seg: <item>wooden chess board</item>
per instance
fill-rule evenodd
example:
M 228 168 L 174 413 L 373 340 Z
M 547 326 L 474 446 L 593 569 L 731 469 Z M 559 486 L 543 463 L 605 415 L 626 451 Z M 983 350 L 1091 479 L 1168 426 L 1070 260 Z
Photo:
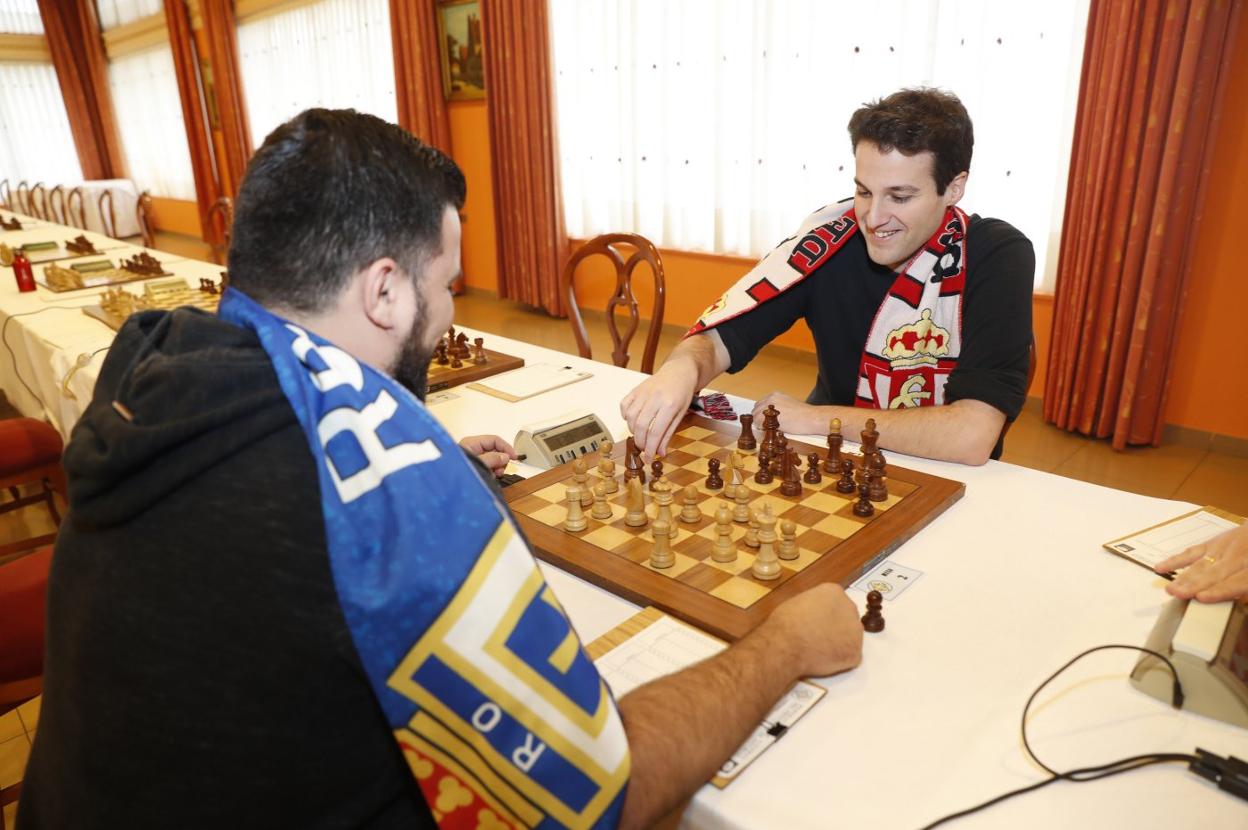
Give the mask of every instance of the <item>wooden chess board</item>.
M 563 465 L 506 488 L 504 497 L 539 557 L 640 605 L 653 605 L 723 639 L 737 640 L 764 619 L 783 600 L 822 581 L 849 585 L 962 497 L 966 485 L 889 464 L 887 470 L 888 496 L 868 519 L 855 516 L 852 509 L 857 497 L 836 491 L 837 476 L 825 474 L 819 484 L 802 483 L 801 495 L 782 496 L 780 476 L 766 486 L 752 481 L 758 469 L 757 453 L 745 454 L 744 472 L 752 510 L 769 503 L 778 520 L 792 519 L 797 528 L 798 559 L 782 560 L 779 578 L 761 581 L 751 573 L 755 550 L 743 544 L 747 525 L 733 522 L 732 538 L 739 554 L 733 563 L 717 563 L 711 557 L 716 531 L 714 515 L 720 505 L 734 506 L 722 491 L 705 488 L 710 457 L 721 459 L 721 475 L 730 482 L 729 459 L 740 433 L 739 425 L 688 414 L 670 443 L 663 472 L 673 487 L 674 566 L 657 571 L 648 564 L 654 544 L 650 526 L 656 513 L 646 486 L 648 525 L 637 529 L 625 525 L 624 448 L 617 445 L 614 454 L 620 490 L 608 499 L 613 517 L 597 521 L 585 510 L 588 527 L 574 534 L 561 527 L 567 515 L 566 487 L 574 482 L 571 463 Z M 688 484 L 697 486 L 699 518 L 694 524 L 680 521 L 681 491 Z M 818 450 L 821 460 L 828 450 L 790 440 L 789 446 L 805 455 Z M 596 472 L 597 455 L 588 455 L 590 488 L 600 480 Z
M 462 366 L 453 369 L 450 365 L 440 365 L 435 362 L 430 364 L 428 372 L 428 392 L 430 393 L 476 381 L 504 372 L 523 367 L 524 359 L 488 349 L 482 349 L 487 361 L 483 364 L 473 363 L 471 356 L 462 360 Z
M 119 303 L 107 295 L 103 295 L 101 303 L 82 308 L 85 314 L 100 320 L 114 330 L 119 330 L 131 314 L 150 309 L 170 310 L 184 306 L 192 306 L 214 314 L 222 296 L 218 293 L 211 293 L 188 285 L 184 288 L 178 288 L 144 296 L 132 295 L 133 300 Z M 115 292 L 124 293 L 124 289 L 115 289 Z

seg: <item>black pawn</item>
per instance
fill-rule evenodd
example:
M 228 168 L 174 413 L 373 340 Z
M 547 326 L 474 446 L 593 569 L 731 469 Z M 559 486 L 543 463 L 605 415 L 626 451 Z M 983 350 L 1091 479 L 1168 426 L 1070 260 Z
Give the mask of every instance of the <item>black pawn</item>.
M 877 633 L 885 629 L 885 622 L 882 612 L 882 596 L 879 591 L 873 590 L 867 594 L 867 612 L 860 618 L 865 632 Z
M 869 498 L 869 490 L 870 486 L 869 482 L 870 476 L 864 475 L 858 486 L 859 499 L 854 505 L 852 509 L 854 515 L 865 518 L 873 515 L 875 509 Z
M 839 493 L 846 494 L 850 494 L 856 491 L 856 485 L 854 481 L 854 464 L 852 460 L 848 458 L 843 458 L 841 465 L 841 477 L 836 484 L 836 488 Z
M 649 489 L 653 490 L 655 484 L 663 475 L 663 463 L 661 459 L 655 458 L 651 464 L 651 468 L 652 478 L 649 485 Z
M 817 484 L 821 482 L 822 478 L 820 472 L 818 454 L 813 452 L 807 455 L 807 470 L 802 480 L 810 484 Z
M 741 425 L 741 433 L 737 443 L 738 449 L 745 451 L 753 451 L 757 446 L 757 442 L 752 430 L 753 414 L 742 414 L 739 418 Z
M 769 484 L 775 479 L 772 470 L 772 461 L 769 448 L 765 446 L 759 450 L 759 468 L 754 477 L 754 481 L 759 484 Z
M 724 482 L 719 472 L 721 463 L 718 459 L 712 458 L 708 460 L 708 476 L 705 483 L 706 488 L 712 490 L 718 490 L 723 488 Z

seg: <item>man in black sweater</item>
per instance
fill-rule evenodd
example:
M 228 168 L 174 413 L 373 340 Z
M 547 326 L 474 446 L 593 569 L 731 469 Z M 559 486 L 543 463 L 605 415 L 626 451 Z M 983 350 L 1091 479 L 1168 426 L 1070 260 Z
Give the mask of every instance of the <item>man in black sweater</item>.
M 462 802 L 429 796 L 426 761 L 409 753 L 366 670 L 353 622 L 346 619 L 318 483 L 318 460 L 269 353 L 255 331 L 191 309 L 137 314 L 122 328 L 101 371 L 94 395 L 64 454 L 71 500 L 50 573 L 45 692 L 18 816 L 20 828 L 211 827 L 432 827 Z M 230 258 L 231 285 L 268 312 L 335 345 L 322 353 L 348 356 L 420 392 L 435 343 L 453 317 L 451 285 L 458 275 L 464 180 L 453 162 L 394 126 L 351 111 L 308 110 L 272 133 L 252 161 L 241 188 Z M 862 633 L 854 607 L 837 585 L 822 585 L 790 600 L 749 636 L 715 658 L 634 691 L 610 707 L 609 719 L 626 739 L 623 780 L 602 795 L 612 806 L 587 823 L 644 826 L 694 793 L 797 677 L 843 672 L 859 663 Z M 465 439 L 483 478 L 504 466 L 511 449 L 500 438 Z M 514 781 L 534 760 L 516 753 L 516 767 L 493 771 Z M 413 601 L 410 617 L 443 614 Z M 456 551 L 410 551 L 410 556 L 459 556 Z
M 1017 416 L 1024 402 L 1032 343 L 1031 310 L 1035 255 L 1028 239 L 1004 221 L 964 215 L 957 208 L 967 181 L 973 146 L 972 120 L 956 96 L 933 89 L 903 90 L 856 111 L 848 125 L 856 163 L 854 204 L 828 206 L 808 219 L 795 236 L 781 243 L 707 311 L 659 370 L 623 399 L 620 410 L 645 455 L 661 454 L 694 395 L 721 373 L 740 371 L 768 343 L 802 319 L 811 330 L 817 351 L 818 377 L 805 402 L 775 391 L 755 403 L 755 422 L 770 404 L 780 410 L 780 427 L 788 434 L 825 434 L 831 418 L 839 418 L 846 435 L 857 435 L 868 417 L 876 420 L 881 446 L 914 455 L 977 465 L 1000 455 L 1003 426 Z

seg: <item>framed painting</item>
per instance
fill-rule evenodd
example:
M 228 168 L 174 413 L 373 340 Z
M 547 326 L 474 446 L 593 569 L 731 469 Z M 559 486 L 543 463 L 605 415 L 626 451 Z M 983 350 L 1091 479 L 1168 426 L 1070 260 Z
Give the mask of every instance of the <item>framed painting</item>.
M 485 97 L 482 32 L 479 0 L 440 0 L 437 9 L 437 17 L 444 95 L 449 100 L 462 100 L 481 99 Z

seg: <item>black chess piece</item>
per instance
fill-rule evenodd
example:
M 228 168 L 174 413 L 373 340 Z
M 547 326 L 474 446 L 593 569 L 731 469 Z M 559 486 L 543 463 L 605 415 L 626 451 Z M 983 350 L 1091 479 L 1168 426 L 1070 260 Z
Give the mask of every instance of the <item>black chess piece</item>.
M 771 467 L 771 458 L 770 449 L 765 445 L 759 450 L 759 468 L 754 477 L 754 481 L 759 484 L 769 484 L 775 479 Z
M 651 464 L 651 474 L 652 476 L 649 487 L 653 491 L 654 486 L 663 475 L 663 463 L 661 459 L 656 457 Z
M 721 462 L 715 458 L 708 459 L 708 476 L 705 483 L 706 488 L 712 490 L 718 490 L 723 488 L 724 482 L 720 474 L 720 470 Z
M 807 455 L 807 471 L 803 477 L 803 481 L 810 484 L 817 484 L 821 483 L 822 479 L 819 466 L 818 453 L 812 452 Z
M 875 589 L 867 593 L 867 612 L 860 618 L 865 632 L 877 633 L 885 629 L 885 622 L 882 612 L 882 594 Z
M 753 415 L 747 413 L 739 416 L 739 420 L 741 425 L 741 433 L 737 443 L 738 450 L 746 451 L 753 451 L 757 446 L 757 442 L 752 429 Z
M 848 494 L 855 492 L 856 486 L 854 479 L 854 462 L 849 458 L 842 458 L 841 477 L 836 484 L 836 488 L 839 493 Z
M 865 518 L 871 516 L 875 511 L 874 505 L 871 502 L 869 496 L 871 475 L 865 472 L 858 485 L 859 500 L 854 504 L 852 511 L 854 515 Z

